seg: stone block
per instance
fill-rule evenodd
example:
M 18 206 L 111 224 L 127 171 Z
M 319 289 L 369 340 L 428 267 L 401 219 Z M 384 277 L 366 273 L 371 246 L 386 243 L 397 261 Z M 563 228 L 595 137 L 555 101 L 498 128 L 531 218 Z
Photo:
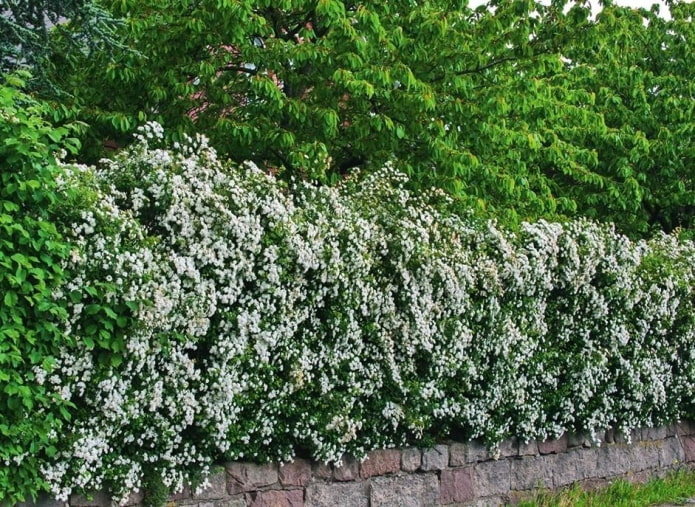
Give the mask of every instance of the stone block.
M 662 440 L 672 436 L 675 434 L 672 426 L 662 426 L 655 428 L 641 428 L 641 440 L 648 440 L 652 441 L 657 440 Z
M 37 497 L 35 502 L 30 501 L 17 503 L 14 507 L 67 507 L 68 503 L 56 500 L 52 497 L 46 493 L 40 493 Z
M 472 467 L 460 468 L 444 470 L 441 472 L 440 485 L 440 503 L 444 505 L 453 503 L 466 502 L 474 500 L 476 496 L 474 472 Z
M 557 439 L 547 440 L 542 442 L 538 442 L 538 448 L 541 455 L 562 453 L 566 451 L 568 447 L 568 436 L 565 432 L 561 437 Z
M 454 442 L 449 445 L 449 465 L 453 467 L 464 466 L 467 464 L 467 446 L 462 443 Z
M 263 465 L 259 465 L 248 463 L 235 462 L 226 465 L 227 490 L 230 495 L 257 490 L 259 488 L 271 485 L 278 482 L 278 469 L 277 464 L 271 463 Z
M 215 507 L 247 507 L 246 499 L 244 495 L 242 495 L 232 498 L 228 498 L 223 500 L 219 500 L 214 503 Z
M 510 460 L 502 460 L 498 461 L 490 461 L 476 465 L 474 471 L 476 497 L 486 497 L 498 495 L 506 495 L 509 493 L 511 484 L 510 467 Z
M 335 465 L 333 469 L 333 479 L 342 482 L 356 480 L 359 476 L 359 462 L 353 457 L 348 455 L 344 455 L 341 461 L 342 461 L 341 466 Z
M 196 494 L 195 493 L 191 496 L 195 500 L 201 500 L 220 499 L 227 496 L 227 480 L 225 471 L 219 473 L 213 474 L 208 478 L 209 486 L 204 490 Z
M 436 505 L 440 496 L 439 491 L 439 481 L 436 474 L 415 474 L 393 477 L 378 477 L 371 480 L 370 507 L 416 507 Z
M 414 472 L 421 466 L 422 462 L 422 450 L 415 448 L 404 448 L 401 453 L 401 470 L 408 472 Z
M 518 456 L 535 456 L 539 454 L 538 446 L 538 442 L 535 440 L 531 440 L 527 442 L 520 440 L 518 442 Z
M 686 461 L 686 456 L 680 438 L 676 437 L 670 437 L 660 441 L 661 445 L 657 446 L 658 452 L 658 462 L 655 466 L 657 465 L 662 468 L 673 467 Z
M 526 456 L 515 460 L 510 460 L 510 485 L 512 490 L 528 490 L 538 488 L 549 488 L 553 486 L 553 475 L 552 460 L 553 456 Z
M 365 482 L 357 482 L 335 483 L 329 484 L 317 483 L 313 483 L 307 486 L 305 500 L 305 507 L 333 507 L 337 506 L 364 507 L 369 507 L 369 484 Z
M 425 471 L 442 470 L 448 467 L 449 459 L 448 445 L 436 445 L 433 449 L 427 449 L 422 451 L 422 460 L 421 469 Z
M 246 503 L 248 507 L 304 507 L 304 495 L 303 490 L 271 490 L 267 491 L 257 491 L 246 494 Z
M 567 432 L 568 440 L 568 448 L 583 447 L 587 448 L 592 446 L 591 436 L 584 433 Z
M 401 458 L 401 454 L 400 450 L 394 449 L 386 449 L 382 450 L 377 450 L 369 453 L 366 460 L 359 465 L 359 474 L 361 478 L 367 478 L 375 476 L 379 476 L 399 472 L 400 470 Z
M 545 458 L 549 460 L 548 464 L 552 469 L 553 487 L 558 488 L 563 487 L 574 483 L 593 478 L 596 476 L 598 463 L 598 448 L 585 448 L 581 447 L 568 450 L 566 453 L 551 455 Z
M 519 443 L 517 438 L 509 438 L 499 443 L 495 448 L 493 453 L 495 459 L 499 459 L 511 457 L 515 457 L 519 455 Z
M 598 451 L 597 476 L 601 478 L 608 478 L 618 476 L 626 473 L 631 470 L 632 452 L 629 445 L 619 443 L 602 446 Z
M 675 425 L 676 434 L 680 436 L 688 436 L 695 435 L 695 425 L 692 421 L 686 420 L 682 420 Z
M 629 433 L 625 433 L 615 430 L 614 435 L 614 442 L 618 444 L 630 444 L 635 443 L 641 441 L 642 437 L 642 433 L 641 429 L 632 429 Z
M 304 486 L 310 482 L 311 478 L 311 465 L 309 461 L 302 459 L 295 459 L 293 462 L 284 464 L 278 468 L 278 476 L 280 484 L 284 486 Z
M 695 461 L 695 436 L 686 436 L 681 438 L 682 443 L 684 451 L 684 460 L 687 462 L 691 462 Z
M 324 480 L 331 480 L 333 475 L 333 470 L 331 465 L 325 463 L 313 462 L 312 465 L 312 474 L 315 479 Z
M 112 502 L 110 496 L 103 491 L 98 492 L 87 495 L 72 495 L 70 498 L 69 505 L 77 507 L 110 507 Z
M 472 440 L 466 444 L 466 463 L 473 463 L 485 461 L 491 459 L 491 456 L 486 445 L 478 440 Z

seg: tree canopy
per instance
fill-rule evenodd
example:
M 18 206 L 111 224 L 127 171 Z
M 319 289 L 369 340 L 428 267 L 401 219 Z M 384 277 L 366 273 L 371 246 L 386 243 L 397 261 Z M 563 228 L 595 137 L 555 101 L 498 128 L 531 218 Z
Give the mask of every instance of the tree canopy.
M 652 10 L 635 10 L 606 3 L 595 21 L 587 4 L 557 0 L 548 5 L 530 0 L 495 0 L 474 10 L 464 1 L 452 1 L 230 0 L 110 0 L 103 3 L 114 16 L 127 19 L 119 34 L 136 52 L 122 52 L 113 60 L 72 51 L 59 37 L 56 80 L 73 94 L 81 116 L 94 126 L 93 135 L 99 145 L 105 138 L 121 139 L 145 118 L 160 121 L 170 130 L 204 132 L 220 152 L 237 160 L 250 160 L 271 169 L 332 182 L 356 168 L 370 171 L 390 161 L 410 174 L 415 184 L 441 186 L 460 198 L 461 204 L 510 220 L 582 215 L 613 221 L 625 232 L 641 236 L 656 228 L 692 227 L 693 214 L 692 139 L 693 118 L 693 4 L 673 2 L 669 22 Z

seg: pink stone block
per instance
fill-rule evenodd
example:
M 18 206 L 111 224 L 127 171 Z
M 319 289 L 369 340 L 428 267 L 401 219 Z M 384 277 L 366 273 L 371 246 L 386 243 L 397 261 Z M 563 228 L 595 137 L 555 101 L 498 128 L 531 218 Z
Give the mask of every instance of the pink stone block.
M 454 503 L 467 502 L 475 499 L 475 486 L 473 473 L 471 467 L 460 468 L 444 470 L 441 472 L 440 489 L 440 502 L 444 505 Z
M 278 473 L 280 483 L 284 486 L 304 486 L 310 482 L 311 478 L 311 465 L 309 461 L 302 459 L 296 459 L 294 462 L 285 464 L 279 468 Z
M 564 452 L 568 449 L 568 437 L 566 433 L 558 439 L 554 440 L 550 440 L 542 442 L 538 442 L 539 453 L 543 455 L 552 454 L 558 454 Z
M 271 490 L 269 491 L 262 491 L 250 493 L 246 495 L 247 506 L 252 507 L 304 507 L 304 499 L 303 490 Z
M 385 450 L 379 450 L 369 453 L 367 459 L 360 464 L 359 474 L 362 479 L 366 478 L 394 473 L 400 471 L 401 455 L 401 451 L 394 449 L 387 449 Z

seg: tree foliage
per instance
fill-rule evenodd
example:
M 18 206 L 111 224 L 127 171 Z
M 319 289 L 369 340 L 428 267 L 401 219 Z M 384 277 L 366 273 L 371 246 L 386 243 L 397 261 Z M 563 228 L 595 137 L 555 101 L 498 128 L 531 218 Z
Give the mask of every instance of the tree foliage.
M 52 52 L 51 33 L 54 29 L 60 31 L 73 50 L 78 51 L 89 58 L 96 53 L 119 46 L 113 35 L 116 23 L 107 10 L 92 0 L 0 0 L 0 68 L 0 72 L 9 72 L 22 68 L 32 70 L 33 76 L 26 85 L 45 91 L 57 92 L 53 82 L 47 79 L 47 72 L 50 67 L 50 56 Z
M 139 53 L 124 53 L 112 62 L 68 52 L 59 63 L 64 86 L 73 91 L 85 118 L 95 125 L 94 139 L 120 138 L 144 119 L 156 119 L 175 131 L 197 129 L 209 135 L 215 147 L 236 160 L 249 159 L 270 168 L 282 168 L 291 173 L 334 182 L 355 166 L 372 171 L 390 159 L 409 172 L 416 184 L 441 186 L 461 198 L 461 204 L 512 220 L 580 214 L 617 222 L 620 229 L 638 236 L 655 227 L 692 226 L 692 146 L 688 134 L 692 127 L 692 5 L 674 3 L 671 22 L 658 18 L 654 12 L 606 5 L 595 22 L 587 5 L 560 0 L 547 5 L 530 0 L 497 0 L 473 10 L 465 2 L 400 0 L 395 2 L 323 0 L 206 0 L 194 1 L 112 0 L 106 3 L 114 15 L 128 18 L 122 34 Z

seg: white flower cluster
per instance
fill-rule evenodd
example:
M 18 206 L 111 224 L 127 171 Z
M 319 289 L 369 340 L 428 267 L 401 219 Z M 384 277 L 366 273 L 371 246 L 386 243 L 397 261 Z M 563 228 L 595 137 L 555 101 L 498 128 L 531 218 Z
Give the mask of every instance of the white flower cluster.
M 250 164 L 238 168 L 219 161 L 204 139 L 188 140 L 171 152 L 148 146 L 163 136 L 159 125 L 147 125 L 138 136 L 135 146 L 95 169 L 65 167 L 64 185 L 79 184 L 95 197 L 74 222 L 73 239 L 77 250 L 66 267 L 72 278 L 55 297 L 67 305 L 71 316 L 65 330 L 73 339 L 52 371 L 36 373 L 75 405 L 74 416 L 61 439 L 57 455 L 43 467 L 44 476 L 62 499 L 73 490 L 107 486 L 120 496 L 142 486 L 146 474 L 156 474 L 173 490 L 217 459 L 290 460 L 299 452 L 326 461 L 453 431 L 495 442 L 511 435 L 540 439 L 570 429 L 592 433 L 613 424 L 625 429 L 677 419 L 691 409 L 695 379 L 694 244 L 663 235 L 648 243 L 633 243 L 606 227 L 587 222 L 525 224 L 518 234 L 439 210 L 405 190 L 404 177 L 390 168 L 332 189 L 303 183 L 288 187 Z

